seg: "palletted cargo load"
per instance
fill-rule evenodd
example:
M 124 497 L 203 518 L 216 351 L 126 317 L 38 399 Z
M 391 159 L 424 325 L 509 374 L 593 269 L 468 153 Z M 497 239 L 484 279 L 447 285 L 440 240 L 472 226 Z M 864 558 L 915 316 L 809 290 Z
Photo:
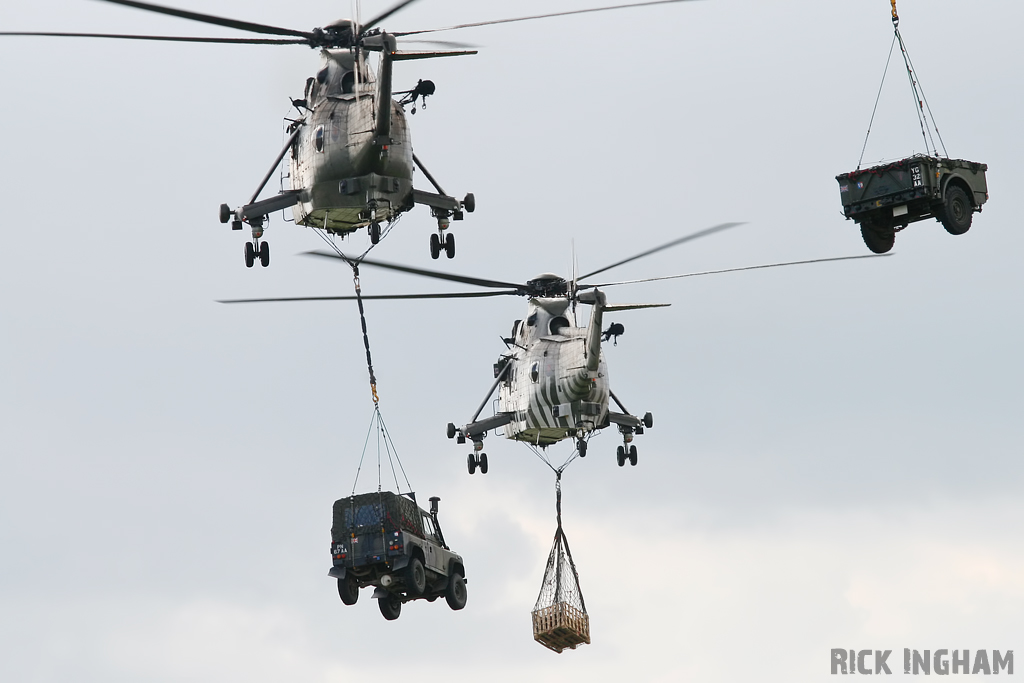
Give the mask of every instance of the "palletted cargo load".
M 534 639 L 559 654 L 565 649 L 575 649 L 578 645 L 591 644 L 588 614 L 579 585 L 578 576 L 563 533 L 559 527 L 548 559 L 541 591 L 532 613 Z
M 974 212 L 980 212 L 988 197 L 986 176 L 987 164 L 919 154 L 899 161 L 837 175 L 845 217 L 859 223 L 865 243 L 874 253 L 886 253 L 893 247 L 896 232 L 913 222 L 937 218 L 951 235 L 962 235 L 970 229 Z
M 557 498 L 556 510 L 558 523 L 552 547 L 548 558 L 541 589 L 532 614 L 534 640 L 560 654 L 564 649 L 574 649 L 580 645 L 591 644 L 589 620 L 577 573 L 561 523 L 560 471 L 556 486 Z

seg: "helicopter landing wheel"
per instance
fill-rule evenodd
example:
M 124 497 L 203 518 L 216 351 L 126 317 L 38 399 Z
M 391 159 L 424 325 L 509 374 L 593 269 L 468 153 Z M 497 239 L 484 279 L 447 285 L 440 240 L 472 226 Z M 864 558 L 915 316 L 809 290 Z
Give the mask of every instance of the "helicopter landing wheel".
M 259 259 L 262 267 L 268 267 L 270 263 L 270 253 L 269 244 L 266 242 L 262 242 L 258 250 Z
M 371 244 L 375 245 L 379 243 L 381 235 L 381 229 L 379 223 L 374 222 L 370 224 L 369 229 L 369 233 Z
M 255 262 L 256 257 L 255 250 L 251 242 L 247 242 L 245 245 L 244 256 L 245 260 L 245 264 L 247 268 L 252 268 Z
M 474 454 L 469 454 L 467 462 L 467 466 L 469 474 L 472 475 L 476 473 L 477 463 Z
M 439 236 L 436 234 L 431 234 L 430 239 L 430 250 L 431 258 L 435 260 L 439 259 L 441 248 L 441 244 Z
M 616 460 L 619 467 L 623 467 L 625 463 L 626 457 L 625 450 L 623 446 L 618 446 L 616 454 Z
M 629 453 L 628 458 L 631 466 L 636 466 L 638 458 L 636 446 L 629 446 Z
M 481 453 L 478 460 L 478 463 L 481 474 L 487 474 L 488 470 L 488 461 L 486 453 Z
M 444 237 L 444 248 L 446 255 L 448 259 L 453 259 L 455 256 L 455 239 L 453 234 L 449 233 Z
M 587 446 L 588 446 L 587 442 L 582 439 L 577 441 L 577 448 L 580 458 L 586 457 L 587 451 Z

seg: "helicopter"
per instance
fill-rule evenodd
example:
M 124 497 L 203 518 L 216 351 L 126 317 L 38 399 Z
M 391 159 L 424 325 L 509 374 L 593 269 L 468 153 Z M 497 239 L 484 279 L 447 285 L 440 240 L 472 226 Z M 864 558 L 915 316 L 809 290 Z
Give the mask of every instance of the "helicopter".
M 219 207 L 219 221 L 235 230 L 251 229 L 251 239 L 244 247 L 245 266 L 252 268 L 257 260 L 264 268 L 270 265 L 270 249 L 263 237 L 270 214 L 291 209 L 295 223 L 344 237 L 366 227 L 372 245 L 377 245 L 399 216 L 418 204 L 428 206 L 437 223 L 437 232 L 430 235 L 430 256 L 437 260 L 443 250 L 448 259 L 455 258 L 455 237 L 449 230 L 451 220 L 461 221 L 476 208 L 475 196 L 468 192 L 461 201 L 447 194 L 414 153 L 404 107 L 423 103 L 437 91 L 433 81 L 420 79 L 412 90 L 393 92 L 393 62 L 478 54 L 476 50 L 452 49 L 425 51 L 399 50 L 398 38 L 435 32 L 643 6 L 687 2 L 692 0 L 658 0 L 464 24 L 442 28 L 389 33 L 378 25 L 418 0 L 402 0 L 363 24 L 357 19 L 338 20 L 307 32 L 210 15 L 133 0 L 101 0 L 110 3 L 194 21 L 278 38 L 228 38 L 44 32 L 0 32 L 2 36 L 73 37 L 252 45 L 302 45 L 321 50 L 321 69 L 306 81 L 303 98 L 290 100 L 299 116 L 286 120 L 287 141 L 247 203 L 232 209 L 226 202 Z M 265 199 L 258 199 L 287 155 L 289 159 L 290 188 Z M 435 191 L 430 192 L 413 188 L 413 167 L 419 169 Z M 380 53 L 376 75 L 369 67 L 367 53 Z M 428 41 L 442 46 L 469 47 L 458 43 Z
M 220 303 L 256 303 L 297 301 L 439 299 L 520 296 L 529 298 L 526 318 L 515 320 L 509 337 L 501 339 L 507 348 L 494 365 L 494 383 L 470 420 L 461 427 L 448 422 L 446 436 L 462 445 L 471 440 L 473 448 L 466 461 L 469 473 L 488 473 L 488 457 L 483 451 L 483 440 L 490 431 L 502 429 L 505 438 L 543 448 L 571 438 L 580 457 L 586 457 L 590 435 L 614 424 L 623 438 L 616 451 L 616 463 L 622 468 L 627 461 L 635 467 L 639 456 L 632 439 L 653 427 L 653 415 L 649 411 L 641 417 L 631 413 L 611 390 L 607 364 L 601 349 L 603 342 L 615 341 L 625 332 L 624 324 L 612 323 L 604 330 L 604 313 L 667 307 L 666 303 L 610 304 L 603 289 L 617 286 L 749 270 L 880 257 L 888 255 L 863 255 L 814 259 L 603 283 L 583 282 L 599 274 L 678 245 L 737 227 L 743 223 L 723 223 L 673 240 L 585 274 L 567 279 L 552 273 L 543 273 L 522 284 L 467 276 L 366 259 L 353 259 L 339 252 L 313 251 L 307 255 L 345 261 L 349 265 L 368 266 L 476 286 L 490 291 L 342 296 L 328 296 L 225 300 Z M 578 304 L 591 306 L 589 320 L 585 328 L 578 325 L 576 311 Z M 499 406 L 493 416 L 479 419 L 497 389 Z

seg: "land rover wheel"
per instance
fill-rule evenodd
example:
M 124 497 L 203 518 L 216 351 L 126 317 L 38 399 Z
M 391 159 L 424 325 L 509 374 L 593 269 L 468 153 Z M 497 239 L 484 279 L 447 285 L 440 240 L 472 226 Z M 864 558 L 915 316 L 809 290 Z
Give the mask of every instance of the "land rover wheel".
M 962 235 L 971 228 L 973 208 L 966 192 L 958 185 L 949 185 L 946 190 L 942 208 L 939 218 L 947 232 L 953 235 Z
M 414 557 L 410 558 L 405 573 L 406 588 L 408 593 L 411 597 L 418 597 L 422 596 L 426 588 L 426 576 L 423 564 L 418 557 Z
M 359 587 L 355 577 L 350 574 L 346 574 L 346 578 L 338 579 L 338 589 L 339 595 L 343 603 L 348 606 L 356 604 L 359 596 Z
M 393 593 L 390 593 L 378 599 L 378 605 L 381 613 L 385 619 L 390 621 L 398 619 L 401 613 L 402 603 L 400 597 Z
M 874 222 L 865 219 L 861 224 L 861 231 L 864 242 L 868 249 L 874 253 L 879 254 L 887 253 L 893 248 L 895 239 L 895 231 L 890 227 L 884 227 Z
M 445 595 L 448 604 L 452 610 L 460 610 L 465 607 L 467 600 L 467 591 L 465 581 L 462 575 L 455 571 L 450 578 Z

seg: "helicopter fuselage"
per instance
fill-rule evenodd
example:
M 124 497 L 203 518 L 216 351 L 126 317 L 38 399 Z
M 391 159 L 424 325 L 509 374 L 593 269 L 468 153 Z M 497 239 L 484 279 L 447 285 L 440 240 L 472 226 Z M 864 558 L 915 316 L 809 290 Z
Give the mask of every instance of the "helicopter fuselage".
M 292 189 L 301 191 L 293 212 L 297 224 L 344 234 L 373 223 L 386 222 L 413 206 L 413 153 L 406 118 L 401 106 L 390 97 L 390 60 L 382 59 L 381 88 L 362 59 L 356 64 L 356 51 L 324 49 L 322 53 L 321 70 L 307 83 L 306 102 L 309 113 L 292 147 L 290 170 Z M 377 125 L 382 115 L 379 99 L 383 96 L 390 105 L 390 119 Z
M 589 328 L 578 327 L 567 298 L 531 298 L 527 319 L 516 322 L 513 329 L 511 354 L 503 357 L 503 362 L 510 365 L 499 389 L 499 411 L 512 419 L 504 429 L 505 438 L 546 446 L 568 438 L 581 438 L 607 422 L 609 394 L 608 370 L 600 351 L 600 332 L 603 306 L 594 305 Z

